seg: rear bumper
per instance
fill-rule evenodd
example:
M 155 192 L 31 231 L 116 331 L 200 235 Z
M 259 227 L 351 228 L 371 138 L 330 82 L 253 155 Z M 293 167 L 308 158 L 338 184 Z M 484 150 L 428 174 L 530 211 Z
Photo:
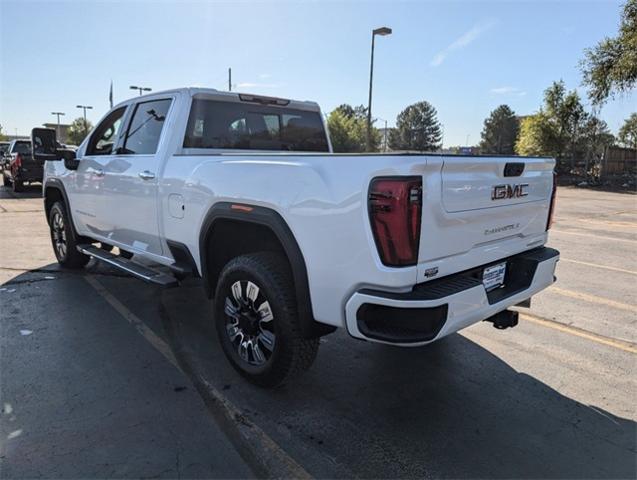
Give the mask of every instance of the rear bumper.
M 559 255 L 559 251 L 546 247 L 542 247 L 436 280 L 416 285 L 412 291 L 403 293 L 394 293 L 368 289 L 358 291 L 352 295 L 346 304 L 346 323 L 348 331 L 353 337 L 377 342 L 406 346 L 417 346 L 429 343 L 489 317 L 529 298 L 552 284 L 555 280 L 554 274 Z M 507 270 L 504 287 L 486 293 L 481 278 L 484 267 L 507 261 Z

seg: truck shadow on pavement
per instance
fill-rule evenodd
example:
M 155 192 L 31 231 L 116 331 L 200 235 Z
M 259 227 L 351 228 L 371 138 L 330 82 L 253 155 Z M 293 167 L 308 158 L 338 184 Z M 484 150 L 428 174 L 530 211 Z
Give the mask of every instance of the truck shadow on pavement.
M 195 281 L 177 289 L 163 290 L 100 269 L 56 275 L 66 283 L 44 281 L 45 273 L 55 269 L 53 265 L 17 276 L 1 286 L 0 296 L 17 286 L 38 285 L 38 294 L 30 298 L 21 293 L 18 301 L 43 302 L 52 299 L 51 290 L 68 284 L 87 293 L 58 295 L 54 308 L 49 309 L 44 328 L 68 329 L 77 321 L 72 312 L 82 310 L 82 328 L 116 329 L 120 335 L 138 336 L 139 329 L 127 323 L 118 311 L 106 309 L 82 277 L 96 278 L 111 295 L 170 345 L 178 361 L 208 406 L 206 388 L 213 387 L 241 412 L 241 418 L 258 426 L 311 475 L 318 478 L 423 478 L 635 478 L 636 424 L 631 420 L 617 417 L 595 406 L 586 405 L 565 396 L 535 378 L 515 370 L 480 345 L 458 334 L 424 348 L 402 349 L 355 341 L 341 331 L 324 338 L 315 365 L 302 377 L 284 388 L 268 391 L 249 385 L 231 368 L 222 353 L 212 324 L 211 305 Z M 19 305 L 2 297 L 2 371 L 17 345 L 5 339 L 23 319 Z M 73 369 L 93 373 L 82 377 L 86 390 L 105 380 L 95 370 L 95 359 L 91 360 L 94 348 L 74 352 Z M 23 373 L 14 361 L 12 375 L 25 375 L 24 389 L 31 388 L 26 369 L 37 370 L 49 362 L 57 347 L 51 345 L 33 350 Z M 149 381 L 124 388 L 118 395 L 144 395 L 139 389 L 153 389 Z M 104 423 L 116 422 L 118 415 L 136 416 L 135 411 L 115 412 Z M 78 421 L 89 414 L 81 404 L 74 411 Z M 163 428 L 157 424 L 147 432 L 149 441 Z M 117 370 L 104 366 L 104 375 L 118 375 Z M 59 390 L 78 388 L 60 382 Z M 144 403 L 130 403 L 143 412 Z M 49 392 L 47 396 L 59 397 L 61 392 Z M 190 418 L 195 422 L 206 423 L 207 419 Z M 130 361 L 141 360 L 137 351 Z M 41 409 L 48 409 L 43 396 Z
M 179 352 L 179 357 L 198 377 L 207 379 L 227 396 L 248 418 L 267 432 L 315 477 L 411 478 L 420 477 L 475 478 L 634 478 L 636 471 L 636 424 L 631 420 L 619 418 L 597 407 L 583 404 L 567 397 L 533 377 L 515 370 L 480 345 L 458 334 L 423 348 L 403 349 L 357 341 L 340 331 L 324 338 L 315 365 L 302 378 L 282 389 L 267 391 L 248 385 L 229 366 L 218 344 L 212 321 L 211 306 L 197 287 L 166 291 L 163 295 L 164 325 Z

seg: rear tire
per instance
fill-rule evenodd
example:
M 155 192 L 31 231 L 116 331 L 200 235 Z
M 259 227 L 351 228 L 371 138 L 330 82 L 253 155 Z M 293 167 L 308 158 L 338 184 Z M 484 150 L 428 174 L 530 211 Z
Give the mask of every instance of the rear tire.
M 280 386 L 307 370 L 312 364 L 318 352 L 319 338 L 307 339 L 301 336 L 292 276 L 285 258 L 278 254 L 269 252 L 261 252 L 236 257 L 226 265 L 220 275 L 215 297 L 214 319 L 219 339 L 225 354 L 234 368 L 243 376 L 256 385 L 269 388 Z
M 23 191 L 24 189 L 24 185 L 22 181 L 14 177 L 13 180 L 12 184 L 13 186 L 13 192 L 15 193 L 19 193 Z
M 67 214 L 66 208 L 63 203 L 58 201 L 52 205 L 49 215 L 49 222 L 51 239 L 55 255 L 59 264 L 66 268 L 77 269 L 84 267 L 90 259 L 90 257 L 79 252 L 77 249 L 78 242 L 73 227 Z

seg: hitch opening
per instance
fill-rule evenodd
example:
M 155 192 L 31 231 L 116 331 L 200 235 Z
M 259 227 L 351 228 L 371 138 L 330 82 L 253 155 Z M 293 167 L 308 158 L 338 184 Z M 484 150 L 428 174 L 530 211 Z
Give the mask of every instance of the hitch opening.
M 484 320 L 484 321 L 492 323 L 496 329 L 503 329 L 515 327 L 518 323 L 518 315 L 519 317 L 518 311 L 504 310 Z

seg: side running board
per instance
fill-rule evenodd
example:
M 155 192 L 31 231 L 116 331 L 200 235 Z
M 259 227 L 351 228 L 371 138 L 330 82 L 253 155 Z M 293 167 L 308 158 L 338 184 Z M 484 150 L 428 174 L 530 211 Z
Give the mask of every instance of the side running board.
M 115 255 L 102 249 L 90 244 L 77 245 L 77 250 L 82 253 L 90 256 L 98 260 L 106 263 L 118 269 L 126 272 L 135 277 L 148 282 L 166 287 L 174 287 L 178 286 L 178 280 L 173 275 L 149 268 L 138 264 L 121 256 Z

